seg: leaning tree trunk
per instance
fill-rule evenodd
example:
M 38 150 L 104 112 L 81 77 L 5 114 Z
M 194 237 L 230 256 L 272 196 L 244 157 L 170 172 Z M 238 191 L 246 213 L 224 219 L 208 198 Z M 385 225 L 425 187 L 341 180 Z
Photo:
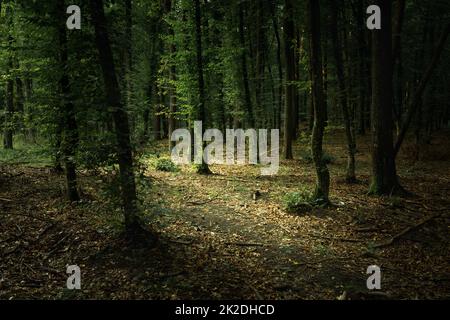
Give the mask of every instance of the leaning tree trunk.
M 340 44 L 338 30 L 337 6 L 334 0 L 330 0 L 331 17 L 330 32 L 333 48 L 334 57 L 336 65 L 336 71 L 339 89 L 339 98 L 343 113 L 345 130 L 347 141 L 347 165 L 346 180 L 351 183 L 356 181 L 355 168 L 355 156 L 356 146 L 355 139 L 352 128 L 352 124 L 346 95 L 347 93 L 345 81 L 343 64 L 342 49 L 339 44 Z
M 118 82 L 107 29 L 106 19 L 104 13 L 103 0 L 91 0 L 91 6 L 93 22 L 95 29 L 96 43 L 99 54 L 99 61 L 102 69 L 105 86 L 105 90 L 108 104 L 113 109 L 112 114 L 116 133 L 118 160 L 120 171 L 121 196 L 125 219 L 125 226 L 127 231 L 131 236 L 136 230 L 140 230 L 138 219 L 137 199 L 134 173 L 128 116 L 122 103 L 121 91 Z
M 314 121 L 311 140 L 311 146 L 312 154 L 317 176 L 316 190 L 314 196 L 317 203 L 329 203 L 329 195 L 330 175 L 326 164 L 323 160 L 323 138 L 326 119 L 326 114 L 323 87 L 323 79 L 321 45 L 320 16 L 320 6 L 318 1 L 314 0 L 308 0 L 310 35 L 310 60 L 312 75 L 312 86 L 314 109 Z
M 446 42 L 450 34 L 450 23 L 447 23 L 442 33 L 438 44 L 434 52 L 433 57 L 426 70 L 411 100 L 409 110 L 407 114 L 406 119 L 398 137 L 395 145 L 394 154 L 396 155 L 399 151 L 408 129 L 411 123 L 413 117 L 420 104 L 422 96 L 431 77 L 439 61 L 441 55 L 445 48 Z
M 62 96 L 62 99 L 60 103 L 63 133 L 63 139 L 61 149 L 65 166 L 67 189 L 67 196 L 70 201 L 79 201 L 79 196 L 77 188 L 77 180 L 76 167 L 74 159 L 79 140 L 78 129 L 75 114 L 75 107 L 71 100 L 71 94 L 69 77 L 68 72 L 68 53 L 66 27 L 63 21 L 60 21 L 58 28 L 59 40 L 59 53 L 60 65 L 62 73 L 59 83 Z M 64 12 L 64 0 L 58 0 L 57 8 L 60 15 Z
M 392 42 L 391 5 L 391 0 L 379 0 L 375 2 L 381 8 L 381 30 L 372 30 L 372 108 L 371 112 L 372 134 L 372 179 L 369 193 L 379 195 L 394 193 L 400 190 L 396 172 L 395 156 L 393 146 L 393 117 L 392 113 L 393 101 L 393 88 L 392 81 L 393 75 Z

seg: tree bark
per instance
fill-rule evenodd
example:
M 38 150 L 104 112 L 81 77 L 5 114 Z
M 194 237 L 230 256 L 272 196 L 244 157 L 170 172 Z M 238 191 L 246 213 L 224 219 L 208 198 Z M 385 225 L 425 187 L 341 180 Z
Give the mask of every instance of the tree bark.
M 277 19 L 277 12 L 275 8 L 276 4 L 272 4 L 273 7 L 272 18 L 274 32 L 277 45 L 276 55 L 278 71 L 279 80 L 278 99 L 278 103 L 275 115 L 276 115 L 275 122 L 275 127 L 281 130 L 281 115 L 282 111 L 283 89 L 283 72 L 281 54 L 281 41 L 279 29 Z
M 310 60 L 312 75 L 312 86 L 314 109 L 314 122 L 312 131 L 311 144 L 312 155 L 316 171 L 317 179 L 316 188 L 314 196 L 317 203 L 329 203 L 329 195 L 330 175 L 326 164 L 323 160 L 323 138 L 326 118 L 326 114 L 323 87 L 323 78 L 321 44 L 320 15 L 320 5 L 318 1 L 314 0 L 309 0 L 308 5 L 310 33 Z
M 244 9 L 243 7 L 244 5 L 242 1 L 239 5 L 239 37 L 241 48 L 241 65 L 243 81 L 244 93 L 244 100 L 245 104 L 246 118 L 247 126 L 253 128 L 255 125 L 254 113 L 251 99 L 251 95 L 250 91 L 248 70 L 247 59 L 247 54 L 245 38 L 244 21 Z
M 392 108 L 393 92 L 392 79 L 393 75 L 392 42 L 391 0 L 379 0 L 375 2 L 381 8 L 381 30 L 372 30 L 372 108 L 371 112 L 372 134 L 372 179 L 369 193 L 378 195 L 394 193 L 399 190 L 393 146 L 393 129 Z
M 355 155 L 356 147 L 355 138 L 353 134 L 352 125 L 346 96 L 347 92 L 345 81 L 343 62 L 338 31 L 339 30 L 338 25 L 337 6 L 334 0 L 329 0 L 331 12 L 330 31 L 333 48 L 333 52 L 336 65 L 336 72 L 339 89 L 339 97 L 344 119 L 344 124 L 347 141 L 347 156 L 346 181 L 352 183 L 356 181 L 355 168 Z
M 67 196 L 70 201 L 77 201 L 80 199 L 77 188 L 77 176 L 76 172 L 75 155 L 79 140 L 78 128 L 75 115 L 76 111 L 74 105 L 71 101 L 71 93 L 69 76 L 68 53 L 66 27 L 63 20 L 58 24 L 59 44 L 59 60 L 62 73 L 59 82 L 61 92 L 60 111 L 62 119 L 63 136 L 61 148 L 65 169 L 67 189 Z M 57 7 L 58 14 L 62 16 L 65 8 L 64 4 L 64 0 L 58 0 Z
M 255 97 L 256 107 L 255 105 L 256 122 L 255 120 L 257 126 L 263 126 L 266 119 L 264 110 L 265 110 L 264 86 L 265 84 L 265 68 L 266 44 L 264 24 L 264 18 L 265 14 L 264 1 L 257 0 L 255 4 L 257 8 L 256 9 L 256 49 L 255 82 Z
M 11 9 L 7 6 L 6 11 L 8 35 L 8 50 L 7 73 L 8 77 L 6 83 L 5 111 L 4 124 L 4 128 L 3 141 L 4 149 L 13 149 L 13 132 L 14 110 L 14 99 L 13 95 L 14 87 L 14 82 L 10 73 L 13 68 L 13 62 L 11 49 L 13 45 L 13 38 L 11 34 L 12 28 L 11 13 Z
M 99 61 L 102 69 L 107 100 L 108 103 L 112 109 L 112 114 L 115 126 L 117 145 L 118 160 L 120 171 L 121 196 L 125 219 L 125 226 L 127 231 L 131 234 L 139 227 L 138 218 L 137 199 L 133 165 L 128 116 L 122 103 L 121 91 L 118 82 L 112 53 L 107 28 L 107 24 L 104 12 L 103 0 L 90 0 L 93 22 L 95 29 L 96 44 L 99 54 Z
M 202 121 L 203 124 L 202 129 L 203 131 L 206 123 L 206 103 L 205 88 L 203 64 L 202 32 L 202 17 L 200 4 L 200 0 L 195 0 L 195 16 L 196 44 L 197 66 L 197 75 L 199 95 L 199 105 L 197 109 L 197 120 Z M 197 173 L 203 174 L 207 174 L 211 173 L 208 166 L 202 157 L 201 163 L 197 169 Z
M 295 100 L 296 96 L 295 92 L 296 88 L 294 83 L 295 79 L 295 64 L 294 39 L 295 33 L 294 25 L 293 8 L 291 0 L 285 0 L 284 13 L 284 27 L 283 25 L 284 33 L 284 51 L 286 67 L 285 65 L 285 109 L 284 132 L 284 159 L 293 159 L 292 147 L 294 122 Z

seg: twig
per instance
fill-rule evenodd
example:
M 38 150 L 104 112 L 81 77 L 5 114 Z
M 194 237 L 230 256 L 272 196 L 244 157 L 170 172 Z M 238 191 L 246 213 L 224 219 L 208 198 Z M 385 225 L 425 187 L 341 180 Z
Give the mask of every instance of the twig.
M 51 252 L 48 252 L 45 258 L 46 259 L 48 259 L 50 256 L 52 254 L 57 250 L 60 244 L 70 236 L 70 234 L 67 234 L 67 235 L 63 237 L 54 245 L 50 251 Z

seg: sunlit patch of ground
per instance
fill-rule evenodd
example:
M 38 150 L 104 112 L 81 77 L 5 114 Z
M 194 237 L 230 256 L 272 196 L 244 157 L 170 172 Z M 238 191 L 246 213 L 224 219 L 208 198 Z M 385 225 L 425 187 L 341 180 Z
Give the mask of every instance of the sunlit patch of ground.
M 7 298 L 169 298 L 334 299 L 346 292 L 347 299 L 391 298 L 446 298 L 450 296 L 449 195 L 450 159 L 442 156 L 449 149 L 448 132 L 436 137 L 427 151 L 440 157 L 414 161 L 408 153 L 401 154 L 398 165 L 402 184 L 417 196 L 405 199 L 393 197 L 375 198 L 366 195 L 370 178 L 369 137 L 358 140 L 357 171 L 359 183 L 352 185 L 344 184 L 345 146 L 341 131 L 328 136 L 325 146 L 326 151 L 334 157 L 329 167 L 332 176 L 331 191 L 332 207 L 315 209 L 305 214 L 290 214 L 284 210 L 282 200 L 284 195 L 301 187 L 314 188 L 313 164 L 299 158 L 307 147 L 300 142 L 295 147 L 296 160 L 282 161 L 279 174 L 273 177 L 261 177 L 259 166 L 212 166 L 213 175 L 201 176 L 186 167 L 177 172 L 158 172 L 149 165 L 145 172 L 146 181 L 152 184 L 141 184 L 142 212 L 160 233 L 160 244 L 155 248 L 130 248 L 119 237 L 121 215 L 104 197 L 99 178 L 85 172 L 81 178 L 84 202 L 77 204 L 66 204 L 61 199 L 64 189 L 63 177 L 42 169 L 8 165 L 0 169 L 0 298 Z M 78 264 L 82 270 L 82 290 L 78 292 L 64 290 L 66 264 Z M 378 295 L 366 289 L 366 268 L 374 263 L 382 269 L 382 290 Z M 376 248 L 407 229 L 412 229 L 390 244 Z M 427 220 L 415 229 L 417 223 Z

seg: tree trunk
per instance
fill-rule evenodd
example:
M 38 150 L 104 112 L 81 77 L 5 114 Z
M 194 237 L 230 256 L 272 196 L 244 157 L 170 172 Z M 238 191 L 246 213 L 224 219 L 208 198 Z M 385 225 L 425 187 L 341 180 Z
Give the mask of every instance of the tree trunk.
M 139 229 L 136 188 L 135 184 L 131 144 L 128 117 L 123 105 L 120 88 L 118 82 L 107 29 L 106 19 L 104 13 L 103 0 L 91 0 L 91 6 L 93 23 L 95 28 L 96 43 L 99 54 L 99 61 L 102 69 L 105 86 L 107 101 L 112 110 L 113 118 L 115 125 L 118 159 L 120 171 L 120 178 L 122 202 L 125 218 L 125 227 L 129 234 Z
M 124 0 L 125 10 L 125 33 L 124 68 L 125 92 L 126 108 L 129 113 L 132 108 L 132 72 L 133 66 L 132 45 L 133 41 L 132 39 L 133 35 L 132 28 L 133 23 L 132 6 L 132 0 Z M 129 115 L 130 119 L 130 129 L 132 133 L 135 126 L 135 121 L 133 112 Z
M 246 116 L 246 120 L 247 124 L 246 125 L 252 128 L 255 126 L 255 121 L 254 117 L 249 84 L 248 68 L 247 63 L 247 54 L 245 38 L 244 21 L 244 9 L 243 7 L 244 5 L 242 1 L 239 5 L 239 36 L 241 48 L 241 64 L 243 81 L 244 91 L 244 97 Z
M 284 51 L 286 67 L 285 78 L 285 109 L 284 132 L 284 159 L 293 159 L 292 149 L 294 121 L 295 101 L 296 96 L 295 92 L 296 88 L 294 83 L 295 77 L 295 59 L 294 44 L 293 42 L 295 34 L 294 25 L 293 8 L 291 0 L 285 0 L 284 13 L 284 27 L 283 25 L 284 33 Z
M 168 127 L 169 147 L 170 151 L 175 146 L 175 142 L 171 140 L 172 133 L 175 131 L 176 127 L 176 118 L 175 120 L 176 108 L 177 102 L 176 89 L 174 84 L 176 80 L 176 68 L 174 64 L 170 68 L 170 74 L 169 76 L 171 81 L 170 90 L 169 114 L 168 119 Z M 175 46 L 173 45 L 172 44 L 170 49 L 172 54 L 176 53 L 175 52 Z
M 281 129 L 281 121 L 282 105 L 283 85 L 282 87 L 283 79 L 283 72 L 281 56 L 281 40 L 278 27 L 277 18 L 277 12 L 275 6 L 277 4 L 273 4 L 272 21 L 277 45 L 276 56 L 277 63 L 278 69 L 279 82 L 278 97 L 278 103 L 276 111 L 276 128 Z
M 265 66 L 266 44 L 264 24 L 264 1 L 257 0 L 255 1 L 256 9 L 256 54 L 255 77 L 255 105 L 256 125 L 259 127 L 264 126 L 265 116 L 265 100 L 264 95 L 265 73 Z
M 195 12 L 196 40 L 197 69 L 197 75 L 199 95 L 199 105 L 197 109 L 197 120 L 202 121 L 203 124 L 202 129 L 203 131 L 206 123 L 206 103 L 205 88 L 203 64 L 202 32 L 201 28 L 202 24 L 202 20 L 201 9 L 199 0 L 195 0 Z M 201 163 L 197 169 L 197 172 L 201 174 L 207 174 L 211 173 L 202 156 Z
M 333 48 L 334 57 L 336 65 L 336 71 L 339 89 L 339 98 L 343 113 L 345 130 L 347 139 L 347 164 L 346 181 L 352 183 L 356 181 L 355 168 L 355 153 L 356 147 L 355 138 L 353 134 L 352 125 L 346 96 L 347 92 L 345 81 L 344 72 L 343 61 L 340 44 L 338 30 L 339 30 L 338 26 L 337 7 L 334 0 L 330 0 L 331 17 L 330 32 Z
M 317 182 L 314 197 L 317 203 L 329 203 L 329 195 L 330 175 L 326 164 L 323 160 L 323 138 L 326 118 L 326 114 L 323 87 L 323 78 L 321 44 L 320 15 L 320 6 L 318 1 L 314 0 L 308 0 L 310 34 L 310 60 L 312 75 L 312 88 L 314 108 L 314 122 L 312 131 L 311 144 L 312 155 L 317 175 Z
M 359 74 L 358 76 L 359 80 L 358 84 L 359 90 L 358 89 L 359 101 L 359 127 L 358 133 L 361 135 L 365 135 L 366 131 L 366 113 L 368 109 L 366 105 L 367 85 L 366 75 L 368 71 L 367 64 L 368 56 L 366 38 L 365 40 L 366 25 L 365 27 L 364 5 L 363 0 L 358 0 L 355 4 L 353 15 L 358 27 L 357 35 L 359 60 L 358 67 Z
M 372 30 L 372 108 L 371 112 L 372 134 L 372 180 L 369 192 L 376 195 L 389 194 L 396 192 L 400 189 L 397 178 L 395 160 L 393 146 L 393 130 L 392 107 L 393 91 L 392 80 L 393 74 L 392 41 L 391 6 L 391 0 L 379 0 L 375 2 L 381 8 L 381 22 L 382 26 L 381 30 Z
M 67 196 L 70 201 L 76 201 L 80 200 L 77 188 L 77 178 L 75 161 L 74 159 L 79 140 L 78 129 L 75 114 L 76 113 L 74 104 L 71 101 L 71 93 L 69 77 L 68 53 L 66 27 L 62 20 L 61 20 L 58 26 L 59 42 L 59 52 L 60 66 L 62 73 L 59 83 L 61 92 L 60 111 L 62 119 L 63 136 L 61 148 L 65 168 L 67 188 Z M 64 0 L 58 0 L 57 8 L 59 13 L 64 16 L 60 13 L 64 12 Z
M 8 51 L 9 55 L 7 63 L 7 73 L 8 77 L 6 83 L 6 103 L 5 108 L 3 145 L 5 149 L 13 149 L 13 132 L 14 110 L 14 99 L 13 95 L 14 87 L 14 82 L 10 73 L 12 72 L 13 66 L 13 62 L 11 54 L 11 50 L 13 45 L 13 38 L 10 33 L 12 32 L 11 9 L 7 6 L 6 11 L 8 35 Z

